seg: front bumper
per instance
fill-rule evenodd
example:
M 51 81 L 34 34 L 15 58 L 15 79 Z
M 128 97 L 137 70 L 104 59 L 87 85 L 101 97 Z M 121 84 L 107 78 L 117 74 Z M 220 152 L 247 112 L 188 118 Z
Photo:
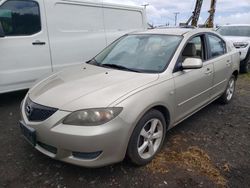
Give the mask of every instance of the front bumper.
M 73 164 L 88 167 L 98 167 L 122 161 L 124 159 L 130 135 L 129 134 L 130 126 L 118 116 L 111 121 L 103 125 L 95 126 L 75 126 L 62 124 L 62 120 L 71 112 L 61 111 L 59 110 L 45 121 L 41 122 L 30 122 L 27 118 L 24 111 L 24 106 L 22 105 L 22 112 L 23 122 L 29 127 L 35 129 L 37 143 L 34 147 L 44 154 L 52 158 Z M 88 157 L 83 157 L 87 155 L 80 154 L 87 154 Z

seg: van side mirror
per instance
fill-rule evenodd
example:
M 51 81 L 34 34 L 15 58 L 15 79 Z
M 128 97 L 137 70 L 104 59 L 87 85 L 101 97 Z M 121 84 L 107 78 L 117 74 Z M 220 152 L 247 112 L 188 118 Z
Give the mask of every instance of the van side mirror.
M 202 60 L 198 58 L 186 58 L 182 64 L 182 69 L 198 69 L 202 68 L 203 64 Z
M 5 35 L 2 25 L 0 20 L 0 22 L 0 37 L 5 37 Z

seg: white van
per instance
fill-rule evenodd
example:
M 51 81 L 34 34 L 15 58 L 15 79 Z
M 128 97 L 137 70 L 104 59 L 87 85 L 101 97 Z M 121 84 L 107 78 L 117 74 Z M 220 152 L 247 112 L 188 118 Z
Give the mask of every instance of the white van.
M 127 33 L 137 30 L 145 30 L 147 26 L 145 12 L 143 7 L 123 6 L 107 3 L 97 2 L 82 0 L 0 0 L 0 93 L 29 88 L 33 82 L 44 75 L 68 66 L 75 65 L 88 60 L 117 38 Z

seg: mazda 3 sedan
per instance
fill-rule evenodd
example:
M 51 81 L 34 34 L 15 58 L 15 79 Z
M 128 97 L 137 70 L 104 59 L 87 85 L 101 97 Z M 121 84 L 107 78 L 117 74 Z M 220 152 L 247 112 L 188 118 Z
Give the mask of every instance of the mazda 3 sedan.
M 218 34 L 206 29 L 157 29 L 125 35 L 114 42 L 91 60 L 76 67 L 67 69 L 56 73 L 41 81 L 31 88 L 23 101 L 21 107 L 22 118 L 20 122 L 21 131 L 25 137 L 37 150 L 50 157 L 66 162 L 87 167 L 97 167 L 122 161 L 126 155 L 135 165 L 144 165 L 150 162 L 161 148 L 167 131 L 208 104 L 217 99 L 226 104 L 232 100 L 235 89 L 235 83 L 238 75 L 240 58 L 239 53 Z

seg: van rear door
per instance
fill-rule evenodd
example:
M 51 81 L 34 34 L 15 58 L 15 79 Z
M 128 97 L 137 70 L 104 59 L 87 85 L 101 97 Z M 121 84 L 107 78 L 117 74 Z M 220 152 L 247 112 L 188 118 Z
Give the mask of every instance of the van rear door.
M 0 5 L 0 20 L 6 37 L 0 38 L 0 93 L 22 89 L 29 88 L 35 80 L 39 78 L 43 75 L 52 72 L 51 60 L 50 56 L 49 43 L 47 34 L 46 21 L 44 10 L 43 0 L 24 0 L 20 1 L 16 0 L 3 0 Z

